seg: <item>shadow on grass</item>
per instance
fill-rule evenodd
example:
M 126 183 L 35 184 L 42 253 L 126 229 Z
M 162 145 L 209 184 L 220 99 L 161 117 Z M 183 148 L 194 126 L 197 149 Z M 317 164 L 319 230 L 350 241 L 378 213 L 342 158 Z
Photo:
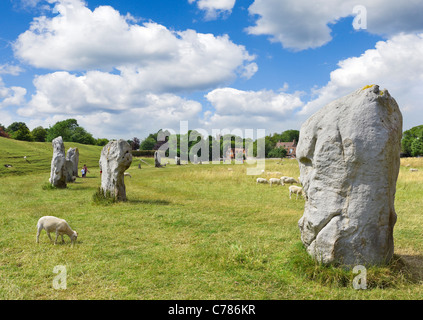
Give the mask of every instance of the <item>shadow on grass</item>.
M 129 199 L 125 202 L 133 204 L 142 204 L 161 205 L 169 205 L 172 203 L 166 200 L 154 199 Z
M 290 271 L 307 280 L 316 282 L 322 285 L 332 287 L 353 287 L 353 281 L 357 274 L 353 272 L 353 268 L 339 265 L 325 265 L 316 261 L 309 255 L 301 242 L 297 242 L 290 251 L 287 267 Z M 423 257 L 419 256 L 414 256 L 410 257 L 402 255 L 395 255 L 389 264 L 381 266 L 368 266 L 366 270 L 367 272 L 367 289 L 376 289 L 395 288 L 406 285 L 419 283 L 422 279 L 422 271 Z

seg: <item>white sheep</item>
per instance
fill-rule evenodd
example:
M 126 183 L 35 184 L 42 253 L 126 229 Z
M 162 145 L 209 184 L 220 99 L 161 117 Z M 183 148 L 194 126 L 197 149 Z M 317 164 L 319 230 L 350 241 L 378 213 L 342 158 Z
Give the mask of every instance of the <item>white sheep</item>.
M 418 169 L 412 168 L 408 171 L 413 172 L 418 172 Z
M 291 177 L 288 177 L 284 176 L 280 178 L 282 186 L 283 185 L 285 185 L 285 183 L 290 184 L 299 183 L 298 181 Z
M 289 189 L 289 197 L 291 200 L 291 196 L 294 192 L 296 195 L 296 199 L 298 199 L 298 195 L 303 196 L 301 197 L 305 198 L 304 196 L 304 192 L 302 188 L 303 187 L 294 186 L 290 186 Z
M 42 230 L 45 230 L 50 240 L 52 241 L 50 234 L 50 232 L 56 232 L 56 237 L 54 243 L 56 245 L 59 235 L 61 236 L 63 244 L 65 242 L 63 236 L 65 234 L 69 236 L 72 246 L 76 242 L 78 235 L 76 231 L 72 230 L 68 223 L 63 219 L 58 218 L 53 216 L 45 216 L 40 218 L 37 224 L 37 229 L 36 242 L 39 243 L 39 236 Z
M 257 178 L 256 183 L 256 184 L 261 183 L 263 183 L 266 184 L 270 182 L 266 179 L 262 178 Z
M 272 179 L 269 179 L 270 186 L 272 186 L 274 184 L 281 185 L 281 179 L 274 178 L 270 178 Z
M 283 173 L 279 172 L 268 172 L 265 174 L 270 175 L 280 175 Z
M 133 177 L 130 175 L 131 174 L 126 172 L 125 171 L 124 176 L 129 176 L 131 178 Z

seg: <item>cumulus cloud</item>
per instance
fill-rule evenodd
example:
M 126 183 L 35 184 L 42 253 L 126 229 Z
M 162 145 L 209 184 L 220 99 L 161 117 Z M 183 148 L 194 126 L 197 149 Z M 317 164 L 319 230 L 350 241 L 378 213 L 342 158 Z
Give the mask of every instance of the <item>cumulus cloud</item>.
M 403 32 L 415 32 L 423 30 L 423 21 L 420 14 L 423 9 L 423 1 L 419 0 L 403 2 L 392 0 L 363 0 L 359 2 L 352 0 L 318 0 L 314 1 L 302 0 L 289 0 L 285 1 L 273 0 L 256 0 L 249 8 L 249 13 L 253 16 L 257 17 L 256 24 L 246 29 L 249 34 L 256 35 L 269 35 L 272 42 L 279 42 L 285 47 L 296 51 L 319 47 L 327 43 L 332 39 L 330 25 L 345 17 L 352 16 L 361 12 L 354 10 L 358 4 L 364 7 L 367 14 L 367 31 L 378 35 L 391 36 Z
M 272 132 L 281 132 L 296 120 L 296 114 L 304 104 L 301 99 L 303 92 L 287 93 L 283 91 L 287 89 L 287 86 L 278 92 L 271 90 L 249 91 L 238 90 L 233 88 L 222 88 L 211 91 L 206 95 L 206 99 L 210 102 L 214 109 L 213 111 L 207 111 L 204 116 L 203 123 L 206 127 L 219 129 L 228 128 L 241 128 L 260 129 L 264 128 Z
M 32 119 L 29 124 L 33 126 L 42 125 L 48 127 L 56 122 L 71 117 L 77 119 L 82 126 L 86 125 L 94 135 L 108 138 L 119 137 L 122 132 L 129 134 L 128 138 L 132 135 L 156 131 L 163 126 L 176 126 L 182 120 L 189 120 L 193 121 L 199 117 L 202 107 L 198 102 L 180 97 L 171 93 L 157 94 L 140 90 L 129 78 L 100 71 L 91 71 L 79 77 L 68 72 L 62 71 L 35 77 L 34 84 L 36 91 L 26 106 L 22 107 L 17 110 L 18 115 Z
M 397 101 L 404 115 L 405 123 L 405 128 L 415 125 L 423 118 L 423 109 L 421 105 L 423 98 L 423 47 L 423 34 L 401 34 L 393 37 L 389 40 L 377 42 L 375 49 L 368 50 L 359 57 L 354 57 L 338 62 L 338 68 L 330 74 L 330 81 L 323 87 L 313 89 L 314 98 L 304 106 L 300 114 L 309 115 L 333 100 L 341 97 L 369 84 L 378 84 L 382 89 L 386 88 Z
M 216 19 L 220 16 L 225 16 L 230 14 L 235 4 L 236 0 L 187 0 L 191 4 L 195 2 L 197 3 L 197 7 L 201 10 L 204 10 L 206 14 L 205 16 L 206 20 L 212 20 Z
M 245 75 L 252 76 L 257 69 L 252 61 L 256 58 L 249 54 L 244 46 L 234 44 L 227 35 L 217 36 L 199 33 L 193 30 L 177 31 L 170 30 L 164 26 L 153 22 L 146 22 L 141 25 L 133 23 L 133 18 L 129 15 L 123 16 L 111 6 L 100 6 L 92 11 L 81 0 L 48 0 L 54 4 L 54 9 L 57 14 L 53 17 L 42 16 L 34 19 L 29 30 L 20 35 L 13 46 L 16 57 L 22 61 L 38 68 L 71 71 L 96 70 L 109 71 L 116 69 L 137 78 L 137 82 L 146 89 L 159 91 L 208 89 L 233 80 L 238 76 Z

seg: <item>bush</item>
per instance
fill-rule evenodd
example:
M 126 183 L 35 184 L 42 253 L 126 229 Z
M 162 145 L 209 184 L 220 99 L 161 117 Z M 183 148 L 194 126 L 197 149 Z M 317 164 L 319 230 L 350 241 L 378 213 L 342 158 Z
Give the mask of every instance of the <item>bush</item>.
M 132 155 L 135 157 L 154 157 L 155 150 L 137 150 L 139 151 L 132 150 Z

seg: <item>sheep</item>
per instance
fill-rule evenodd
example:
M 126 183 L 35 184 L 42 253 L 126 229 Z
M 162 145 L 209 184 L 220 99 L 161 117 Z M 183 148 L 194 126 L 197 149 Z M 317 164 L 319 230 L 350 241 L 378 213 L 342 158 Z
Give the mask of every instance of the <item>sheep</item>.
M 418 172 L 418 169 L 411 168 L 409 171 L 412 172 Z
M 293 193 L 297 194 L 296 195 L 296 199 L 298 199 L 298 195 L 303 196 L 303 198 L 305 198 L 303 189 L 301 188 L 303 187 L 294 186 L 290 186 L 289 189 L 289 198 L 291 199 L 292 192 Z
M 262 178 L 257 178 L 256 183 L 256 184 L 261 183 L 266 184 L 270 182 L 266 179 Z
M 282 186 L 283 185 L 285 185 L 285 183 L 290 184 L 299 183 L 298 181 L 291 177 L 288 177 L 284 176 L 280 178 Z
M 283 173 L 279 172 L 268 172 L 265 174 L 270 175 L 280 175 Z
M 274 178 L 270 178 L 272 179 L 269 179 L 270 186 L 272 186 L 274 184 L 281 185 L 281 179 Z
M 131 178 L 133 177 L 130 175 L 131 174 L 126 172 L 125 171 L 124 176 L 129 176 Z
M 63 243 L 65 243 L 63 236 L 64 234 L 68 235 L 71 241 L 72 246 L 77 239 L 78 235 L 76 231 L 72 230 L 68 223 L 64 220 L 53 216 L 45 216 L 40 218 L 37 224 L 37 228 L 36 243 L 39 243 L 39 236 L 42 230 L 46 230 L 46 232 L 50 240 L 52 241 L 50 234 L 50 232 L 56 232 L 56 237 L 54 242 L 55 246 L 57 244 L 57 240 L 60 234 Z

